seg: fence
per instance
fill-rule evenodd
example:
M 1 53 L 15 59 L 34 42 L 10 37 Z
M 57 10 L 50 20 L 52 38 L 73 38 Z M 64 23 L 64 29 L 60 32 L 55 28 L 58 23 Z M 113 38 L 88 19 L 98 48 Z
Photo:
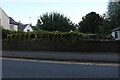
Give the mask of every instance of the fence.
M 2 49 L 5 50 L 15 50 L 30 51 L 68 51 L 83 52 L 114 52 L 118 53 L 119 51 L 120 45 L 120 41 L 108 41 L 92 40 L 80 40 L 75 42 L 75 43 L 71 41 L 67 40 L 64 40 L 57 42 L 46 40 L 28 40 L 24 41 L 14 40 L 3 40 L 2 43 Z

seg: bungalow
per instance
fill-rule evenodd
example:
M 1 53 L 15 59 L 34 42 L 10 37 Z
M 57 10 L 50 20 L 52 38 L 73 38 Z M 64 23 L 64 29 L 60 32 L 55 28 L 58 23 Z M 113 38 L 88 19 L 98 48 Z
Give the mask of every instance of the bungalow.
M 23 31 L 26 32 L 32 32 L 33 30 L 32 25 L 28 24 L 24 29 Z
M 35 27 L 30 24 L 24 24 L 26 25 L 20 24 L 18 26 L 18 30 L 21 31 L 27 32 L 31 32 L 36 29 L 35 28 Z
M 116 28 L 112 30 L 112 35 L 113 39 L 118 40 L 120 40 L 120 27 Z

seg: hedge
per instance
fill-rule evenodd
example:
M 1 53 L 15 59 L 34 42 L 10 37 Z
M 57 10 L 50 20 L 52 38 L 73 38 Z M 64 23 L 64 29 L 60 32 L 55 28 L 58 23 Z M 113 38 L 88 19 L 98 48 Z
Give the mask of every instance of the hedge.
M 65 33 L 59 32 L 54 32 L 40 31 L 42 32 L 38 31 L 40 32 L 35 32 L 21 33 L 15 33 L 7 34 L 7 40 L 34 40 L 32 39 L 37 40 L 39 39 L 44 40 L 48 40 L 58 42 L 62 40 L 66 40 L 77 41 L 81 39 L 83 39 L 87 38 L 87 35 L 82 33 L 76 32 L 68 33 L 70 32 L 63 32 Z

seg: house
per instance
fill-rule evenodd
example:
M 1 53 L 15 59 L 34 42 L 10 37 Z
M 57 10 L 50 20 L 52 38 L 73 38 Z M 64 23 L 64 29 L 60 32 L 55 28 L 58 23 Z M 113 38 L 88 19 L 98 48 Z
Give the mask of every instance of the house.
M 0 25 L 2 25 L 4 29 L 10 29 L 9 24 L 9 16 L 3 11 L 1 7 L 0 8 Z
M 26 32 L 32 32 L 33 30 L 32 25 L 28 24 L 24 29 L 23 31 Z
M 120 40 L 120 27 L 116 28 L 112 30 L 112 35 L 113 39 L 118 40 Z
M 3 28 L 6 29 L 18 31 L 18 26 L 17 22 L 16 22 L 3 11 L 1 7 L 0 10 L 0 26 L 1 24 Z
M 15 22 L 13 18 L 9 17 L 9 24 L 10 30 L 13 30 L 18 31 L 18 23 L 16 21 Z
M 35 28 L 35 27 L 30 24 L 24 24 L 26 25 L 20 24 L 18 26 L 18 30 L 21 31 L 27 32 L 31 32 L 36 29 Z
M 0 25 L 2 25 L 4 29 L 15 30 L 13 31 L 18 31 L 31 32 L 36 29 L 35 27 L 30 24 L 28 24 L 24 25 L 19 23 L 19 24 L 11 17 L 10 17 L 3 11 L 1 7 L 0 8 Z

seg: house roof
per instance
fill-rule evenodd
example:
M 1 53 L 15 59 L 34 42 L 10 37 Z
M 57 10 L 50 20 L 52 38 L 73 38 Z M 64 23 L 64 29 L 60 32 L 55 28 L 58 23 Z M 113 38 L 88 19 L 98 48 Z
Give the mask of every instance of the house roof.
M 23 31 L 24 29 L 28 24 L 22 25 L 24 24 L 18 24 L 18 29 L 19 31 Z
M 116 31 L 120 30 L 120 27 L 116 28 L 111 31 Z
M 0 8 L 5 15 L 9 18 L 8 16 L 1 7 Z
M 21 31 L 23 31 L 27 26 L 28 25 L 30 24 L 20 24 L 19 22 L 18 26 L 18 30 Z M 33 26 L 30 25 L 33 30 L 37 30 L 37 27 Z
M 34 26 L 32 26 L 33 31 L 34 30 L 37 30 L 38 28 Z
M 14 20 L 13 18 L 9 17 L 10 21 L 9 23 L 12 24 L 17 25 L 19 24 L 15 21 Z

